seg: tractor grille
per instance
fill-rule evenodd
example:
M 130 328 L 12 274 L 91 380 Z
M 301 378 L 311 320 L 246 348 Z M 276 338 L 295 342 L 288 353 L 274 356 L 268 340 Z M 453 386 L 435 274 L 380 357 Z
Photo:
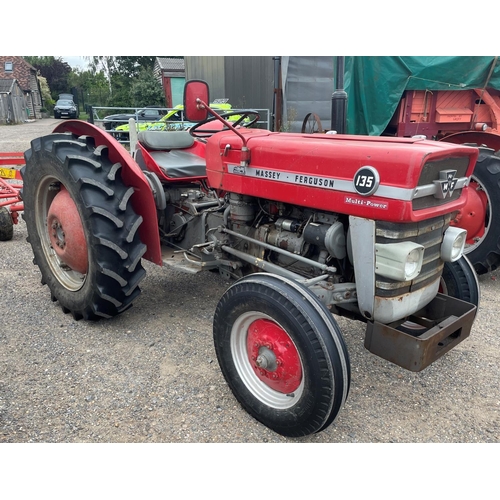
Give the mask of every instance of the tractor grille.
M 425 164 L 418 182 L 418 187 L 431 185 L 440 178 L 439 175 L 441 171 L 452 170 L 456 170 L 456 178 L 465 177 L 469 163 L 469 157 L 461 157 L 459 158 L 449 158 L 442 160 L 432 161 Z M 421 198 L 415 198 L 412 202 L 412 206 L 414 210 L 418 210 L 428 208 L 437 207 L 459 198 L 463 189 L 455 189 L 451 197 L 442 198 L 438 198 L 433 195 L 429 195 Z
M 380 297 L 395 297 L 418 290 L 433 282 L 441 275 L 444 264 L 440 257 L 440 250 L 444 232 L 448 228 L 451 218 L 450 214 L 420 222 L 407 224 L 384 222 L 376 222 L 376 242 L 386 244 L 406 241 L 410 241 L 424 246 L 423 267 L 418 277 L 411 281 L 401 282 L 376 275 L 376 295 Z

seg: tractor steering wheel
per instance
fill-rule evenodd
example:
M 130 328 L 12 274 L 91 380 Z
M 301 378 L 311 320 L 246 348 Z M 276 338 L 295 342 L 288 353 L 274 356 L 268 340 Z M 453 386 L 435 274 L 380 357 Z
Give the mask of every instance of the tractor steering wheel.
M 259 120 L 260 116 L 258 112 L 254 110 L 234 110 L 219 114 L 220 117 L 225 119 L 234 116 L 240 117 L 230 124 L 234 127 L 240 125 L 244 127 L 250 127 Z M 189 128 L 189 132 L 193 137 L 204 138 L 219 132 L 231 130 L 225 125 L 219 130 L 212 129 L 205 129 L 199 130 L 203 125 L 217 120 L 216 116 L 211 116 L 206 119 Z M 254 117 L 246 122 L 244 120 L 251 116 Z

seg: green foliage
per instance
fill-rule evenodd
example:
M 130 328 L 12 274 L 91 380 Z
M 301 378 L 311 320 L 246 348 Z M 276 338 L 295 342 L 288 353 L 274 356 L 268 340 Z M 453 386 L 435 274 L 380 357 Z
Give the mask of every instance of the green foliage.
M 74 88 L 78 89 L 79 100 L 82 108 L 89 104 L 96 106 L 106 106 L 110 105 L 111 88 L 110 83 L 107 79 L 103 71 L 95 72 L 92 70 L 74 70 L 70 76 L 70 80 L 71 88 Z
M 91 67 L 97 70 L 100 68 L 111 78 L 112 75 L 119 74 L 125 77 L 134 78 L 139 77 L 141 70 L 153 70 L 155 62 L 157 56 L 92 56 L 90 63 Z
M 149 105 L 165 106 L 165 97 L 161 84 L 155 77 L 153 72 L 156 56 L 86 56 L 89 63 L 89 69 L 85 70 L 78 68 L 73 69 L 59 57 L 49 56 L 24 56 L 25 60 L 39 70 L 40 76 L 44 78 L 49 90 L 46 94 L 42 89 L 45 107 L 52 109 L 59 93 L 66 92 L 73 92 L 76 96 L 82 112 L 86 105 L 120 107 L 139 107 Z M 159 56 L 163 57 L 174 57 L 181 58 L 181 56 Z
M 109 93 L 106 102 L 91 102 L 95 105 L 118 107 L 130 107 L 157 104 L 164 107 L 165 101 L 163 92 L 160 82 L 154 82 L 153 69 L 157 56 L 92 56 L 89 64 L 92 72 L 101 72 L 107 80 L 109 85 Z M 148 101 L 151 97 L 155 102 Z
M 42 76 L 38 76 L 44 106 L 49 113 L 51 113 L 56 102 L 52 99 L 49 86 L 46 78 Z
M 138 57 L 132 56 L 119 56 L 116 58 L 118 71 L 123 75 L 128 76 L 133 78 L 139 76 L 142 70 L 150 70 L 152 73 L 156 57 L 154 56 L 142 56 Z
M 142 69 L 140 72 L 138 77 L 133 82 L 130 91 L 130 97 L 133 106 L 138 107 L 152 105 L 165 106 L 165 98 L 162 86 L 153 73 L 152 69 Z
M 110 85 L 112 89 L 112 93 L 110 97 L 110 106 L 116 106 L 118 107 L 123 106 L 125 107 L 133 105 L 130 101 L 130 94 L 131 78 L 121 74 L 116 73 L 110 76 Z
M 56 58 L 53 56 L 23 56 L 23 58 L 40 72 L 40 75 L 46 78 L 53 99 L 57 99 L 58 93 L 69 92 L 69 76 L 72 70 L 68 63 L 64 62 L 61 57 Z

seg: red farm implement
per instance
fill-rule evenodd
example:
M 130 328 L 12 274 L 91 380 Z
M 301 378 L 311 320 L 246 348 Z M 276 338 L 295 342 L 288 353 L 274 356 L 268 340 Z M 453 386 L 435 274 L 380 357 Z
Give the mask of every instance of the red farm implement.
M 19 212 L 24 211 L 24 206 L 20 196 L 20 190 L 22 186 L 22 182 L 19 167 L 25 163 L 23 153 L 8 153 L 0 152 L 0 241 L 4 241 L 12 239 L 13 235 L 13 225 L 18 223 Z

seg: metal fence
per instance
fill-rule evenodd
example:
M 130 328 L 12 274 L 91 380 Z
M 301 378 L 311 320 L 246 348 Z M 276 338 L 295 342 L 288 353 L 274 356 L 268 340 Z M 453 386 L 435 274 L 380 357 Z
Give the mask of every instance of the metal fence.
M 149 130 L 162 130 L 166 131 L 179 130 L 187 130 L 194 124 L 185 120 L 183 110 L 176 108 L 151 107 L 145 108 L 129 108 L 107 107 L 88 106 L 87 110 L 89 122 L 105 130 L 121 143 L 130 144 L 130 126 L 129 121 L 131 117 L 135 120 L 136 131 Z M 259 114 L 259 120 L 251 127 L 270 130 L 271 124 L 271 114 L 269 109 L 255 109 Z M 244 111 L 240 109 L 231 109 L 229 110 L 216 110 L 221 114 L 229 111 L 236 113 Z M 126 115 L 121 117 L 116 115 Z

